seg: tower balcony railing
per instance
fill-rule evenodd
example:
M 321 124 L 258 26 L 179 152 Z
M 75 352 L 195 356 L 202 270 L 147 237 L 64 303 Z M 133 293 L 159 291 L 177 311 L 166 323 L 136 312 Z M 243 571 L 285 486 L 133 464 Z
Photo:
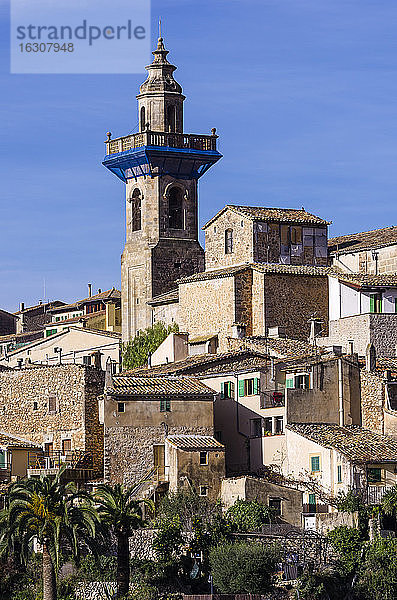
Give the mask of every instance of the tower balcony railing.
M 204 151 L 216 151 L 216 141 L 218 137 L 215 133 L 214 128 L 212 135 L 202 135 L 148 131 L 137 133 L 114 139 L 109 138 L 112 134 L 108 133 L 108 139 L 105 143 L 106 147 L 106 154 L 110 155 L 145 146 L 150 146 L 169 147 L 181 149 L 192 149 Z

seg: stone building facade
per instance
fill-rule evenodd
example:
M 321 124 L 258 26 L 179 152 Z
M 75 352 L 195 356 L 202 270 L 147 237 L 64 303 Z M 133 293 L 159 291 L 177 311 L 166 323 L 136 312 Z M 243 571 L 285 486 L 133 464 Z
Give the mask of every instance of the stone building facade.
M 205 233 L 206 270 L 245 263 L 275 263 L 297 265 L 306 265 L 327 266 L 327 230 L 328 222 L 304 210 L 240 206 L 226 206 L 203 226 Z
M 11 313 L 0 309 L 0 336 L 3 336 L 16 333 L 16 323 L 17 317 Z
M 372 274 L 395 274 L 397 271 L 397 226 L 390 227 L 331 238 L 328 243 L 329 249 L 329 253 L 332 264 L 349 273 L 353 272 L 357 273 Z
M 112 376 L 108 372 L 105 393 L 101 401 L 101 419 L 104 424 L 104 473 L 106 481 L 131 485 L 147 480 L 152 483 L 166 480 L 166 469 L 165 440 L 169 435 L 189 435 L 214 436 L 214 419 L 213 415 L 214 391 L 192 377 L 176 377 L 172 376 L 144 377 L 135 376 L 128 373 Z
M 69 452 L 84 452 L 92 454 L 93 462 L 93 477 L 102 476 L 103 468 L 103 428 L 98 419 L 98 396 L 103 392 L 104 372 L 96 368 L 79 365 L 63 365 L 50 367 L 41 367 L 0 372 L 0 428 L 11 435 L 20 436 L 38 446 L 42 447 L 47 455 L 57 453 L 61 455 L 67 446 Z
M 314 315 L 323 322 L 324 331 L 327 331 L 328 315 L 328 288 L 327 269 L 320 267 L 281 265 L 266 265 L 252 264 L 207 271 L 181 280 L 179 286 L 178 322 L 181 330 L 189 332 L 191 336 L 218 334 L 219 350 L 223 351 L 228 348 L 228 337 L 232 336 L 234 323 L 244 324 L 246 336 L 262 336 L 267 334 L 270 328 L 277 327 L 283 328 L 286 336 L 297 339 L 308 340 L 310 332 L 310 320 Z

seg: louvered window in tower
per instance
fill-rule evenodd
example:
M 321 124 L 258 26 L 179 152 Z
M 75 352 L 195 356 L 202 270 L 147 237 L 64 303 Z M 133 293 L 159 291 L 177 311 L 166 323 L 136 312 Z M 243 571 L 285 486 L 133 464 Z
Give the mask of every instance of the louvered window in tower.
M 137 231 L 141 229 L 141 191 L 136 187 L 132 194 L 130 202 L 131 204 L 131 231 Z
M 172 187 L 169 193 L 169 229 L 183 229 L 183 204 L 182 191 L 177 187 Z

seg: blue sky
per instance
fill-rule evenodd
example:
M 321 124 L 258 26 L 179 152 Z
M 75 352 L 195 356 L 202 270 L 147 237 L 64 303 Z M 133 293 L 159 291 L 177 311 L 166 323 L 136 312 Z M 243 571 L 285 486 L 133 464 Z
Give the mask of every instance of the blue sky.
M 304 208 L 332 221 L 331 236 L 397 224 L 395 204 L 397 184 L 397 76 L 397 3 L 393 0 L 205 0 L 156 0 L 152 1 L 153 45 L 158 15 L 163 18 L 163 32 L 170 60 L 179 67 L 174 76 L 182 85 L 187 98 L 185 102 L 185 131 L 206 134 L 215 125 L 224 158 L 200 180 L 200 225 L 227 203 Z M 137 126 L 135 94 L 145 75 L 9 75 L 8 3 L 0 0 L 1 178 L 0 229 L 0 308 L 16 310 L 19 302 L 34 303 L 43 298 L 45 280 L 46 298 L 70 300 L 86 296 L 86 282 L 103 289 L 120 285 L 120 257 L 124 242 L 124 185 L 101 165 L 105 132 L 110 129 L 114 136 L 127 134 Z

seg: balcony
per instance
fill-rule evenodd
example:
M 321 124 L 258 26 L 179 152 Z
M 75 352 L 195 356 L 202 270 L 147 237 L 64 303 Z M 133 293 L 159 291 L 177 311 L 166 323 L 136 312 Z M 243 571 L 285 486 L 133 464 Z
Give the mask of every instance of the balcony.
M 368 485 L 367 492 L 367 504 L 377 504 L 381 502 L 385 494 L 391 490 L 394 487 L 390 485 Z
M 92 476 L 93 466 L 93 458 L 90 452 L 77 450 L 72 452 L 63 453 L 59 451 L 46 455 L 39 456 L 33 453 L 28 453 L 28 467 L 27 471 L 28 477 L 32 477 L 44 475 L 56 475 L 61 467 L 65 465 L 66 469 L 64 474 L 64 478 L 70 480 L 87 480 Z
M 106 154 L 110 155 L 146 146 L 167 147 L 182 149 L 190 149 L 202 151 L 216 151 L 216 141 L 218 136 L 214 135 L 202 135 L 175 133 L 145 131 L 140 133 L 133 134 L 111 140 L 110 139 L 105 142 L 106 148 Z
M 328 513 L 329 511 L 329 506 L 326 504 L 303 504 L 302 507 L 302 513 L 305 514 L 309 514 Z
M 153 177 L 166 174 L 182 179 L 198 179 L 214 164 L 223 156 L 217 150 L 217 136 L 214 129 L 212 135 L 202 135 L 146 131 L 110 140 L 110 133 L 106 142 L 106 155 L 102 164 L 112 172 L 125 183 L 130 179 L 145 176 Z
M 265 390 L 261 396 L 261 408 L 268 408 L 285 407 L 285 396 L 283 392 L 276 391 L 272 391 L 266 392 Z

